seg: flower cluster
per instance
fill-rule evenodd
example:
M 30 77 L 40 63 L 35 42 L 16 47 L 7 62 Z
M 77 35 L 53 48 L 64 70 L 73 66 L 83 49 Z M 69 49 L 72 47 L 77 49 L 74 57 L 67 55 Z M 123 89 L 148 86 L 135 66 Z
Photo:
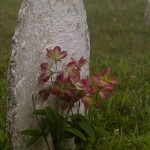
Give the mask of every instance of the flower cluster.
M 46 88 L 41 90 L 39 93 L 40 97 L 44 100 L 47 100 L 50 95 L 51 94 L 56 96 L 60 101 L 62 110 L 71 109 L 75 106 L 75 102 L 76 103 L 80 104 L 81 101 L 84 104 L 85 108 L 89 108 L 89 107 L 94 105 L 99 108 L 99 104 L 100 100 L 104 100 L 108 98 L 108 93 L 113 91 L 115 86 L 115 85 L 119 84 L 116 78 L 113 78 L 109 77 L 110 71 L 112 71 L 108 68 L 104 69 L 102 73 L 100 74 L 96 74 L 89 79 L 90 78 L 84 77 L 86 78 L 81 78 L 80 71 L 81 73 L 81 68 L 86 64 L 87 60 L 82 57 L 78 60 L 74 59 L 76 58 L 71 58 L 70 62 L 61 70 L 58 70 L 57 65 L 57 63 L 63 59 L 67 56 L 67 52 L 66 51 L 62 51 L 60 47 L 56 45 L 53 50 L 46 49 L 47 51 L 47 57 L 51 60 L 50 63 L 42 63 L 41 66 L 41 72 L 38 79 L 40 83 L 43 82 L 50 82 Z M 52 66 L 55 65 L 55 67 Z

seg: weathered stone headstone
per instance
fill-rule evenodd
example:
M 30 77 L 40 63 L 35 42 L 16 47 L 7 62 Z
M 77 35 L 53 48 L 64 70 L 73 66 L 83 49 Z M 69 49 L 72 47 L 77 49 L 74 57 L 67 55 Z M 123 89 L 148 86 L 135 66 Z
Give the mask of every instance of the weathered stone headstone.
M 147 7 L 145 13 L 144 20 L 146 25 L 150 25 L 150 0 L 148 0 Z
M 36 92 L 41 88 L 37 81 L 39 70 L 40 63 L 46 61 L 45 53 L 46 54 L 45 47 L 52 48 L 55 46 L 60 46 L 64 50 L 68 50 L 69 55 L 68 60 L 72 56 L 78 59 L 83 55 L 89 62 L 89 38 L 87 25 L 86 20 L 86 14 L 84 9 L 83 0 L 25 0 L 19 12 L 18 24 L 14 35 L 12 41 L 12 54 L 10 60 L 8 78 L 9 83 L 8 90 L 8 95 L 9 99 L 8 104 L 8 127 L 10 146 L 10 150 L 26 150 L 26 145 L 27 139 L 19 134 L 19 132 L 26 129 L 33 128 L 36 126 L 36 121 L 31 112 L 33 111 L 32 102 L 32 92 Z M 35 150 L 47 150 L 47 148 L 44 143 L 45 142 L 39 141 L 30 149 Z M 87 64 L 83 69 L 82 75 L 87 76 L 89 69 Z M 54 107 L 54 101 L 50 104 Z

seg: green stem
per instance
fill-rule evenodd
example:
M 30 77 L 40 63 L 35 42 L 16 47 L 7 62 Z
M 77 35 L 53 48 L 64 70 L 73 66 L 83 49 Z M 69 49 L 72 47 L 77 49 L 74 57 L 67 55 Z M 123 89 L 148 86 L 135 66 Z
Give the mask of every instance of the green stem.
M 43 134 L 44 134 L 41 128 L 40 123 L 40 122 L 37 115 L 35 114 L 36 119 L 39 127 L 42 133 Z M 44 141 L 45 141 L 48 148 L 48 150 L 51 150 L 46 137 L 43 135 Z M 35 112 L 36 108 L 35 107 L 34 96 L 32 95 L 33 109 Z

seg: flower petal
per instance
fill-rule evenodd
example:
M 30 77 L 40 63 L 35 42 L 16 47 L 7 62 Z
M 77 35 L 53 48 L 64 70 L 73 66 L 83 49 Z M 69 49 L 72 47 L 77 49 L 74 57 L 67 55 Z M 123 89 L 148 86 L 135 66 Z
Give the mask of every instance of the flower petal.
M 60 54 L 61 50 L 62 49 L 58 46 L 56 46 L 55 48 L 54 46 L 53 52 L 59 54 Z
M 40 91 L 39 92 L 40 97 L 44 100 L 47 100 L 50 94 L 50 89 L 44 89 Z
M 76 66 L 74 62 L 70 62 L 68 63 L 66 68 L 68 69 L 72 69 L 71 70 L 75 68 L 75 66 Z
M 70 79 L 72 83 L 72 84 L 76 84 L 74 83 L 79 82 L 80 78 L 80 74 L 78 73 L 74 74 L 76 75 L 72 75 L 71 74 Z
M 109 81 L 111 84 L 118 85 L 118 83 L 119 83 L 117 79 L 113 77 L 114 78 L 110 78 Z
M 47 82 L 49 80 L 50 76 L 51 75 L 47 75 L 45 71 L 44 73 L 41 73 L 38 79 L 39 82 L 43 81 L 41 82 Z
M 60 59 L 62 59 L 66 57 L 67 56 L 67 52 L 66 51 L 62 51 L 60 54 Z
M 52 50 L 46 49 L 47 51 L 47 56 L 50 58 L 52 58 Z
M 106 100 L 107 96 L 103 91 L 99 91 L 99 94 L 102 100 Z
M 69 103 L 65 102 L 64 101 L 61 105 L 61 107 L 62 111 L 66 110 L 69 106 Z
M 50 94 L 57 95 L 59 93 L 60 89 L 57 87 L 52 87 L 50 91 L 52 93 Z
M 94 105 L 94 103 L 91 97 L 87 96 L 84 96 L 84 98 L 83 96 L 81 100 L 85 107 L 86 108 L 92 105 L 93 103 Z
M 49 64 L 47 63 L 43 63 L 39 66 L 41 67 L 41 71 L 45 71 L 49 69 Z
M 110 68 L 105 68 L 103 71 L 103 75 L 108 76 L 110 74 L 111 70 Z
M 81 68 L 85 63 L 86 65 L 87 60 L 82 57 L 81 57 L 79 61 L 79 68 Z
M 108 85 L 107 85 L 103 87 L 103 90 L 107 91 L 112 92 L 114 88 L 112 87 L 114 86 Z

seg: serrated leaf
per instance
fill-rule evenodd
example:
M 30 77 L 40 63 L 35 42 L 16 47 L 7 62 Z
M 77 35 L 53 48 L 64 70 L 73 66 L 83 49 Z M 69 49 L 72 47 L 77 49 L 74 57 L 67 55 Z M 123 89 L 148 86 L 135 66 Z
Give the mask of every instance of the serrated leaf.
M 30 139 L 27 144 L 27 147 L 29 147 L 35 143 L 40 137 L 41 136 L 34 136 L 31 138 Z
M 65 128 L 64 130 L 74 135 L 75 136 L 76 136 L 83 140 L 86 140 L 86 138 L 82 132 L 77 129 L 73 128 Z
M 36 130 L 24 130 L 20 132 L 22 135 L 31 136 L 42 136 L 42 133 L 40 131 Z
M 32 112 L 34 113 L 31 114 L 39 115 L 46 116 L 45 110 L 43 109 L 39 109 Z
M 80 123 L 79 121 L 79 125 L 85 132 L 89 137 L 95 138 L 95 133 L 93 129 L 87 121 L 83 121 L 83 119 Z

